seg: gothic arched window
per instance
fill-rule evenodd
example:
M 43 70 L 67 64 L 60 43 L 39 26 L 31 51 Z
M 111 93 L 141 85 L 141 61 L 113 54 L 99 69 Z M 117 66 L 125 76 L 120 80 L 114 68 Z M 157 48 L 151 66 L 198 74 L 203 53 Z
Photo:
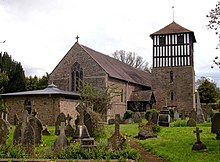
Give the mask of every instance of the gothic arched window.
M 71 90 L 74 91 L 79 91 L 80 89 L 81 87 L 82 89 L 83 83 L 83 70 L 78 62 L 75 62 L 72 67 L 72 73 L 71 71 L 72 78 L 71 85 L 72 83 L 71 88 Z

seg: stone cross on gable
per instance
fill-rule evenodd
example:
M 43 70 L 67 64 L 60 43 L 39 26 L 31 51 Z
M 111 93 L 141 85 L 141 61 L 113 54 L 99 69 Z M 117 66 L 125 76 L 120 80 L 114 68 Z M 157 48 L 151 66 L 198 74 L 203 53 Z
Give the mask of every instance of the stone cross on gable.
M 200 138 L 200 134 L 202 131 L 203 130 L 199 130 L 198 126 L 194 132 L 195 133 L 196 133 L 197 142 L 200 143 L 201 143 Z
M 120 133 L 120 114 L 116 114 L 115 117 L 115 134 L 119 135 Z
M 66 125 L 65 127 L 65 122 L 61 122 L 61 126 L 59 126 L 60 134 L 65 135 L 65 131 Z
M 78 39 L 80 38 L 77 34 L 76 39 L 78 43 Z

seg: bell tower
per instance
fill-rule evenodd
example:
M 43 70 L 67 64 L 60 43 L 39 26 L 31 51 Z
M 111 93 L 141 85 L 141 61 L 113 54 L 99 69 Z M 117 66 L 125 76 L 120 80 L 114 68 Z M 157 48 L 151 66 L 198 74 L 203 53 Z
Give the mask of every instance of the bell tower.
M 153 54 L 152 83 L 152 87 L 155 92 L 156 99 L 157 101 L 156 108 L 160 109 L 165 106 L 175 108 L 180 111 L 190 112 L 195 107 L 194 98 L 195 87 L 194 56 L 193 57 L 194 49 L 194 44 L 196 41 L 194 34 L 194 32 L 187 29 L 181 26 L 173 21 L 173 22 L 161 29 L 154 33 L 150 35 L 153 41 Z

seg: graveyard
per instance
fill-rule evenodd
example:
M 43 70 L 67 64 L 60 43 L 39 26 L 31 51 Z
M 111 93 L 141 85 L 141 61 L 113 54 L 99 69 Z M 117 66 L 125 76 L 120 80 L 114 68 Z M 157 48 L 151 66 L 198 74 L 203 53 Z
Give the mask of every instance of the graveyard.
M 189 119 L 193 120 L 192 116 L 170 120 L 169 125 L 164 125 L 164 120 L 162 126 L 153 123 L 156 115 L 145 117 L 138 120 L 133 118 L 132 122 L 124 124 L 124 121 L 119 114 L 115 116 L 114 124 L 104 124 L 101 131 L 101 135 L 94 137 L 91 136 L 83 120 L 84 116 L 82 110 L 80 113 L 80 118 L 77 126 L 73 127 L 75 134 L 68 135 L 67 126 L 71 127 L 69 117 L 65 118 L 66 123 L 62 120 L 63 113 L 58 117 L 57 126 L 53 126 L 43 127 L 39 124 L 40 120 L 36 117 L 36 113 L 29 118 L 27 118 L 28 113 L 24 111 L 23 116 L 23 122 L 17 125 L 10 125 L 9 132 L 5 131 L 8 127 L 3 119 L 1 119 L 1 146 L 0 155 L 1 161 L 85 161 L 141 161 L 169 161 L 173 162 L 202 161 L 220 161 L 219 154 L 220 147 L 219 134 L 219 125 L 218 123 L 219 113 L 216 113 L 213 117 L 202 123 L 196 123 L 196 125 L 189 125 Z M 153 132 L 154 136 L 150 136 L 147 132 Z M 161 114 L 166 114 L 163 109 Z M 32 121 L 32 126 L 29 125 Z

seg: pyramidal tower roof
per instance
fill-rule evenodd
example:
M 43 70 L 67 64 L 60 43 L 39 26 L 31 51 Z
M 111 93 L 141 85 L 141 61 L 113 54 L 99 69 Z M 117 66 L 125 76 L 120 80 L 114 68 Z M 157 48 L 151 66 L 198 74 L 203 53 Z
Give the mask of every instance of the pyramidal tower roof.
M 183 33 L 192 33 L 193 35 L 194 36 L 194 32 L 186 28 L 185 28 L 178 24 L 174 21 L 173 22 L 169 24 L 163 28 L 155 32 L 150 35 L 151 38 L 155 35 L 172 34 Z M 194 37 L 194 41 L 196 42 L 195 37 Z

